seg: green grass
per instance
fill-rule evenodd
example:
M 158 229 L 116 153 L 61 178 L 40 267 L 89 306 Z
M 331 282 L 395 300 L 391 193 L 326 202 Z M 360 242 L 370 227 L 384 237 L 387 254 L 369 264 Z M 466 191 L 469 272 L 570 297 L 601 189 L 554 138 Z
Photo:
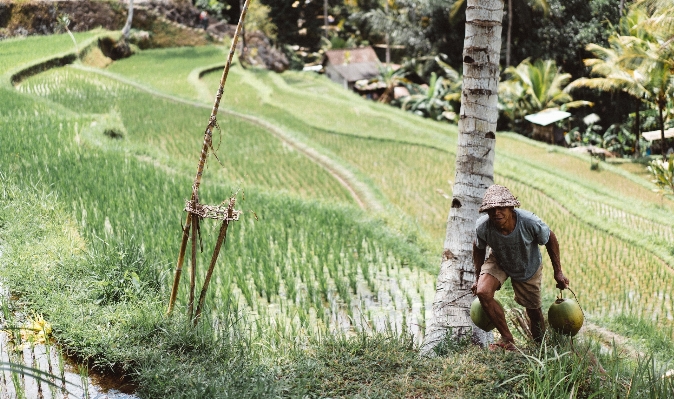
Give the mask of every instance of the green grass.
M 107 70 L 111 72 L 121 74 L 136 81 L 144 83 L 164 92 L 190 99 L 199 99 L 199 94 L 193 84 L 188 78 L 193 70 L 217 63 L 225 63 L 229 51 L 220 47 L 208 46 L 206 47 L 187 47 L 147 50 L 134 55 L 132 63 L 125 60 L 113 63 Z M 215 97 L 215 91 L 206 99 L 213 101 Z
M 214 392 L 228 391 L 239 397 L 255 397 L 274 388 L 271 371 L 260 365 L 244 336 L 236 333 L 238 325 L 230 325 L 235 319 L 227 320 L 221 329 L 205 323 L 198 329 L 188 328 L 185 318 L 178 315 L 168 319 L 164 315 L 164 283 L 157 260 L 148 259 L 133 243 L 126 244 L 85 239 L 78 234 L 78 228 L 53 193 L 28 186 L 18 187 L 14 180 L 2 175 L 0 183 L 0 232 L 3 244 L 3 277 L 21 297 L 23 305 L 40 312 L 52 323 L 55 337 L 68 349 L 69 354 L 101 371 L 126 373 L 139 383 L 139 396 L 144 397 L 215 397 Z M 134 272 L 139 279 L 117 277 Z M 162 383 L 155 382 L 160 376 L 171 378 Z M 103 292 L 110 294 L 100 301 Z M 218 368 L 211 367 L 214 361 L 218 363 Z M 135 264 L 135 272 L 128 267 Z M 183 378 L 174 378 L 177 372 Z M 212 382 L 204 386 L 204 380 Z
M 0 59 L 0 75 L 3 75 L 9 71 L 15 69 L 23 64 L 27 64 L 42 59 L 62 53 L 76 50 L 69 35 L 65 33 L 48 36 L 35 36 L 7 39 L 3 40 L 2 47 L 2 59 Z M 103 31 L 94 30 L 94 31 L 74 33 L 76 41 L 80 43 L 101 33 Z
M 66 68 L 29 79 L 20 89 L 28 93 L 38 92 L 65 105 L 72 103 L 85 104 L 79 110 L 83 116 L 62 117 L 43 111 L 34 127 L 40 131 L 22 131 L 21 112 L 8 115 L 14 123 L 6 125 L 10 138 L 2 149 L 9 155 L 3 167 L 21 174 L 27 180 L 46 180 L 69 208 L 72 217 L 89 238 L 118 239 L 122 237 L 134 241 L 167 264 L 173 261 L 178 243 L 182 201 L 188 194 L 191 180 L 187 171 L 182 172 L 180 163 L 159 166 L 145 161 L 140 134 L 166 139 L 163 129 L 166 125 L 155 126 L 145 121 L 136 126 L 133 116 L 155 104 L 142 94 L 112 82 L 109 92 L 105 90 L 105 79 L 94 75 L 93 80 L 85 73 Z M 266 184 L 267 189 L 278 188 L 273 195 L 246 188 L 244 201 L 239 204 L 246 212 L 242 221 L 233 226 L 228 245 L 217 270 L 215 285 L 206 301 L 212 309 L 231 305 L 234 312 L 245 307 L 261 316 L 260 335 L 276 318 L 280 333 L 296 335 L 298 329 L 309 332 L 313 330 L 318 319 L 325 327 L 332 325 L 348 326 L 360 307 L 360 295 L 389 295 L 394 306 L 402 302 L 400 291 L 390 287 L 385 277 L 377 277 L 379 273 L 400 273 L 402 264 L 429 270 L 433 268 L 414 246 L 403 242 L 353 208 L 303 201 L 278 191 L 294 187 L 286 183 L 281 187 Z M 312 183 L 309 175 L 316 166 L 300 156 L 284 155 L 273 165 L 260 142 L 250 141 L 240 145 L 242 157 L 264 161 L 257 177 L 265 177 L 265 173 L 283 173 L 283 164 L 295 159 L 305 163 L 290 167 L 286 174 L 297 183 L 297 190 L 320 189 L 334 200 L 333 188 L 340 189 L 325 172 L 320 179 L 325 185 L 305 186 Z M 92 122 L 100 122 L 100 118 L 86 114 L 106 109 L 103 99 L 109 99 L 113 107 L 119 107 L 126 137 L 121 140 L 110 139 L 91 127 Z M 216 203 L 229 196 L 237 186 L 223 178 L 203 187 L 201 201 Z M 410 290 L 416 291 L 416 302 L 424 302 L 432 296 L 426 292 L 433 282 L 425 271 L 412 276 Z M 202 231 L 207 238 L 204 252 L 209 253 L 217 224 L 205 222 Z M 176 109 L 169 114 L 174 128 L 191 116 Z M 199 280 L 203 279 L 206 256 L 199 256 Z M 282 312 L 268 311 L 265 304 L 280 306 Z M 344 308 L 329 306 L 338 296 Z M 359 293 L 361 279 L 371 291 Z M 416 309 L 425 318 L 426 302 Z M 161 100 L 156 106 L 164 109 L 172 104 Z M 79 82 L 68 80 L 79 75 L 83 77 Z M 269 136 L 258 140 L 269 143 Z M 166 166 L 177 169 L 167 173 Z M 113 196 L 110 187 L 118 188 Z M 242 138 L 256 133 L 249 131 Z
M 217 397 L 222 391 L 251 396 L 412 396 L 507 397 L 512 391 L 529 398 L 554 391 L 557 398 L 575 391 L 582 397 L 597 391 L 620 397 L 631 372 L 638 383 L 660 381 L 652 366 L 601 358 L 613 365 L 610 382 L 594 376 L 582 379 L 589 366 L 559 348 L 526 349 L 523 359 L 457 346 L 447 358 L 419 359 L 415 350 L 429 317 L 437 270 L 436 257 L 442 242 L 453 174 L 457 129 L 360 99 L 318 76 L 293 72 L 280 75 L 233 66 L 226 89 L 215 140 L 219 161 L 211 155 L 199 198 L 205 203 L 218 204 L 240 189 L 236 208 L 244 210 L 241 220 L 232 224 L 206 300 L 205 321 L 192 331 L 184 319 L 189 261 L 185 266 L 174 318 L 163 317 L 180 237 L 184 200 L 188 197 L 219 71 L 194 79 L 199 69 L 225 60 L 221 48 L 207 47 L 148 51 L 113 64 L 107 74 L 75 67 L 59 68 L 27 79 L 15 89 L 0 88 L 0 174 L 0 245 L 10 267 L 0 271 L 14 291 L 53 322 L 58 339 L 94 366 L 135 374 L 142 397 Z M 496 182 L 510 186 L 524 205 L 548 222 L 561 240 L 563 265 L 589 319 L 604 323 L 630 315 L 652 329 L 634 327 L 636 337 L 654 337 L 663 342 L 672 335 L 674 273 L 671 269 L 672 202 L 649 193 L 649 183 L 609 164 L 590 172 L 588 160 L 508 134 L 498 134 Z M 374 215 L 357 208 L 349 192 L 324 168 L 297 151 L 296 143 L 312 148 L 369 190 L 383 209 Z M 202 222 L 203 250 L 197 261 L 197 288 L 202 283 L 218 224 Z M 549 272 L 543 285 L 548 303 L 555 294 Z M 263 123 L 272 124 L 287 140 L 282 142 Z M 30 64 L 15 51 L 10 62 Z M 328 334 L 336 330 L 347 331 L 352 337 Z M 646 384 L 633 392 L 649 394 Z M 648 351 L 665 347 L 653 344 Z
M 191 107 L 168 100 L 160 99 L 106 77 L 70 68 L 63 68 L 45 73 L 27 80 L 18 88 L 21 92 L 46 98 L 68 107 L 76 112 L 104 114 L 113 111 L 121 115 L 121 123 L 127 134 L 126 140 L 116 146 L 151 162 L 157 162 L 184 175 L 194 175 L 203 140 L 203 134 L 210 112 L 203 108 Z M 218 158 L 211 156 L 207 177 L 219 182 L 237 182 L 242 187 L 259 187 L 298 194 L 306 198 L 321 198 L 349 202 L 350 194 L 323 169 L 274 138 L 261 128 L 238 118 L 222 115 L 219 119 L 220 130 L 215 132 L 214 145 Z M 88 139 L 105 147 L 111 145 L 110 141 L 100 135 Z M 82 127 L 82 135 L 87 135 L 88 125 Z M 148 115 L 156 115 L 149 121 Z

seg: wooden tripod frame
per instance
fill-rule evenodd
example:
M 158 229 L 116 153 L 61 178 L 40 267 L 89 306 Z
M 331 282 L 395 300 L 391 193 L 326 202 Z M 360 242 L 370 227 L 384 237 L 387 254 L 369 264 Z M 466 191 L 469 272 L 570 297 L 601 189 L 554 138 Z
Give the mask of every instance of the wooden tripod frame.
M 209 149 L 212 149 L 212 142 L 213 130 L 217 125 L 217 113 L 232 60 L 250 1 L 245 0 L 237 27 L 235 32 L 216 96 L 214 104 L 204 136 L 203 144 L 196 175 L 192 188 L 192 195 L 185 208 L 187 215 L 185 225 L 183 229 L 182 239 L 167 314 L 171 313 L 175 304 L 187 245 L 190 235 L 190 229 L 192 229 L 192 263 L 190 277 L 190 296 L 188 308 L 188 315 L 191 320 L 194 301 L 196 254 L 196 232 L 201 218 L 210 218 L 224 220 L 222 225 L 200 296 L 199 303 L 193 320 L 195 324 L 202 311 L 203 302 L 220 249 L 226 237 L 227 227 L 230 221 L 237 220 L 241 212 L 234 210 L 235 198 L 230 198 L 228 207 L 224 209 L 218 206 L 201 205 L 199 201 L 198 192 Z

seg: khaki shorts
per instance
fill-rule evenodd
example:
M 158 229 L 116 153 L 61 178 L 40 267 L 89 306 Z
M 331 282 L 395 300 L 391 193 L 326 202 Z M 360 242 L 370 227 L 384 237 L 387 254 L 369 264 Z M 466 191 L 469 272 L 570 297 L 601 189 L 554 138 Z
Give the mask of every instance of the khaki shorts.
M 512 286 L 515 294 L 514 299 L 517 303 L 528 309 L 540 309 L 542 306 L 541 294 L 542 272 L 542 264 L 533 276 L 528 280 L 524 282 L 519 282 L 512 280 Z M 480 276 L 484 274 L 489 274 L 497 279 L 502 285 L 509 277 L 505 271 L 499 266 L 493 254 L 490 254 L 481 269 Z

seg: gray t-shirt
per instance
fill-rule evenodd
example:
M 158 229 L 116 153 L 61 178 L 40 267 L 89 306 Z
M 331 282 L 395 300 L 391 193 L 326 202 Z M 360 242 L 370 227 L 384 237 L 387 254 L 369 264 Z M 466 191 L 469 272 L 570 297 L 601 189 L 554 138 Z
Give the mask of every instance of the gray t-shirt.
M 499 265 L 513 280 L 521 282 L 530 279 L 541 265 L 542 257 L 538 245 L 544 245 L 549 241 L 550 229 L 543 221 L 534 214 L 528 211 L 514 208 L 517 219 L 515 229 L 508 235 L 502 235 L 489 221 L 489 215 L 482 215 L 476 222 L 477 248 L 484 249 L 489 246 Z

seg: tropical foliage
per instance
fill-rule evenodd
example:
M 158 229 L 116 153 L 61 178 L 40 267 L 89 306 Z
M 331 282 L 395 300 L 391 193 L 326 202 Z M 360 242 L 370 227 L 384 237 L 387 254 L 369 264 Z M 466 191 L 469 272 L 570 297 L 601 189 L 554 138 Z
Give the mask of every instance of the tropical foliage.
M 400 98 L 391 103 L 417 115 L 440 121 L 445 121 L 456 122 L 458 118 L 458 112 L 460 105 L 462 82 L 462 75 L 443 60 L 443 54 L 433 59 L 437 67 L 437 71 L 432 72 L 428 84 L 424 85 L 415 84 L 407 80 L 404 83 L 411 95 Z M 408 70 L 414 67 L 414 64 L 408 64 Z
M 620 156 L 632 155 L 636 137 L 634 133 L 632 133 L 627 124 L 612 124 L 609 128 L 604 131 L 601 125 L 591 122 L 587 119 L 597 114 L 590 114 L 585 119 L 588 126 L 583 132 L 577 127 L 572 128 L 565 137 L 568 145 L 571 147 L 584 146 L 593 146 L 605 149 Z
M 452 94 L 451 91 L 450 83 L 433 72 L 428 85 L 408 85 L 411 95 L 402 98 L 399 102 L 400 106 L 403 110 L 407 110 L 421 116 L 430 118 L 438 121 L 443 120 L 455 121 L 457 116 L 455 110 L 450 104 L 447 98 Z
M 674 49 L 672 42 L 674 8 L 665 2 L 651 1 L 640 1 L 621 20 L 615 32 L 608 40 L 609 47 L 603 47 L 596 44 L 589 44 L 586 49 L 596 57 L 584 60 L 585 65 L 591 68 L 591 77 L 578 79 L 569 88 L 586 87 L 602 91 L 625 92 L 636 100 L 636 117 L 634 130 L 638 135 L 640 128 L 640 109 L 643 102 L 658 110 L 658 127 L 664 140 L 664 130 L 674 89 Z M 665 151 L 665 146 L 660 144 L 661 151 Z M 637 145 L 634 152 L 640 153 Z M 636 146 L 640 141 L 634 140 Z M 650 8 L 642 7 L 647 4 Z
M 667 191 L 674 194 L 674 156 L 670 156 L 668 161 L 667 158 L 653 160 L 648 167 L 648 169 L 651 173 L 653 177 L 653 181 L 663 192 Z
M 502 115 L 507 118 L 513 130 L 517 130 L 526 115 L 539 112 L 547 109 L 560 107 L 566 109 L 584 106 L 593 104 L 587 101 L 574 101 L 566 88 L 572 76 L 567 73 L 561 73 L 554 60 L 536 60 L 533 64 L 528 58 L 515 67 L 510 67 L 505 70 L 506 78 L 499 86 L 499 98 Z

